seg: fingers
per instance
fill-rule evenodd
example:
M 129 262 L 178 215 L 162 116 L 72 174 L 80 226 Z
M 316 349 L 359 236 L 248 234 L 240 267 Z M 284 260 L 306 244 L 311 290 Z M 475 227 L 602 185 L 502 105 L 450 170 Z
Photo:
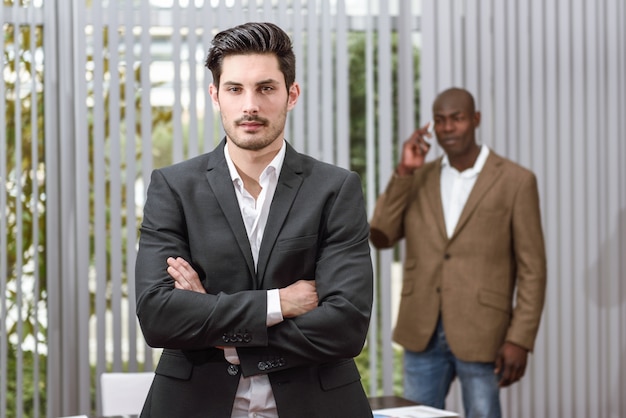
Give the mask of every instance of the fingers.
M 168 267 L 167 272 L 175 281 L 174 285 L 176 289 L 189 290 L 201 293 L 206 293 L 197 273 L 187 261 L 180 257 L 174 258 L 170 256 L 167 260 Z

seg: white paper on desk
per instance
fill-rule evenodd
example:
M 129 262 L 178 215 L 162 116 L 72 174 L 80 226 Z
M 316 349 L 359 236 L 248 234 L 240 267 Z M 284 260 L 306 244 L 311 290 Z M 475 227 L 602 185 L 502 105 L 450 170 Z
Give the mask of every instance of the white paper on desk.
M 446 417 L 459 417 L 458 413 L 422 405 L 417 406 L 410 406 L 394 408 L 380 409 L 373 411 L 373 418 L 423 418 Z

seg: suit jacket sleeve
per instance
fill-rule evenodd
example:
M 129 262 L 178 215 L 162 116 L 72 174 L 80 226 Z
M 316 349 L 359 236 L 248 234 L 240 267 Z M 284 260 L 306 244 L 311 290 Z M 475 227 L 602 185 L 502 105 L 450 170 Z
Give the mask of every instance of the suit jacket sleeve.
M 191 232 L 188 223 L 194 223 L 188 217 L 196 218 L 186 206 L 204 206 L 202 202 L 191 204 L 183 202 L 183 198 L 191 201 L 186 190 L 176 190 L 170 183 L 172 176 L 165 176 L 161 170 L 155 170 L 152 175 L 145 206 L 135 270 L 137 313 L 145 339 L 150 346 L 175 349 L 191 349 L 196 350 L 219 346 L 234 345 L 240 340 L 253 340 L 255 344 L 267 344 L 266 321 L 266 292 L 223 287 L 220 291 L 203 294 L 174 288 L 174 281 L 167 272 L 167 258 L 179 256 L 193 263 L 202 279 L 208 274 L 192 262 L 196 257 L 190 247 Z M 224 283 L 238 281 L 232 277 L 216 279 Z M 196 180 L 187 178 L 188 183 L 207 181 L 201 177 Z M 221 260 L 227 264 L 233 260 Z
M 542 231 L 538 189 L 536 179 L 533 174 L 528 174 L 522 183 L 516 197 L 512 215 L 512 229 L 514 252 L 517 268 L 517 286 L 515 306 L 506 339 L 532 351 L 539 325 L 544 303 L 547 271 L 544 240 Z

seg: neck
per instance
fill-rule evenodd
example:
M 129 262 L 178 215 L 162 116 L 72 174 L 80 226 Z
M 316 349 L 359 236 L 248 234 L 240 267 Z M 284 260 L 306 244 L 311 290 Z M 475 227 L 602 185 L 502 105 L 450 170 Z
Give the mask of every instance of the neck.
M 481 145 L 475 144 L 470 151 L 462 155 L 453 156 L 449 156 L 450 165 L 460 172 L 461 172 L 474 166 L 475 163 L 481 150 Z
M 261 187 L 259 183 L 262 172 L 266 168 L 279 152 L 282 146 L 282 141 L 275 141 L 271 145 L 259 150 L 250 150 L 239 148 L 231 141 L 229 141 L 228 152 L 236 168 L 244 183 L 244 186 L 249 193 L 256 198 L 261 191 Z

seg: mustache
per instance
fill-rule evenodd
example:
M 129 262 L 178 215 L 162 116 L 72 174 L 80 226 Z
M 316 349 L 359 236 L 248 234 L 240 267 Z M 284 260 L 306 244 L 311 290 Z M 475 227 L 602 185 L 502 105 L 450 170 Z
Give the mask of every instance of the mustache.
M 268 122 L 268 120 L 264 118 L 260 117 L 256 115 L 247 115 L 242 117 L 235 120 L 235 124 L 240 125 L 241 123 L 250 122 L 257 122 L 266 125 Z

